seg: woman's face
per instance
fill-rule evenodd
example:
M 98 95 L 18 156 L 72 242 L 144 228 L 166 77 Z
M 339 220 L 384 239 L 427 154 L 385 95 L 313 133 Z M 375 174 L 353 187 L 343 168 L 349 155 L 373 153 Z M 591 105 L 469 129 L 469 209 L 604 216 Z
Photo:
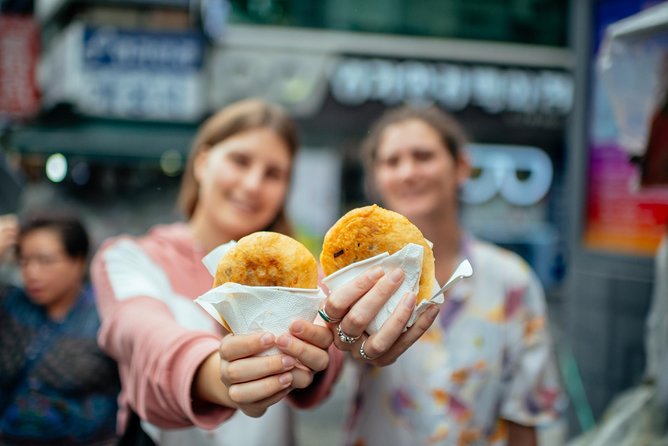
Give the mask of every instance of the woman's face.
M 19 241 L 19 261 L 24 287 L 31 300 L 37 305 L 48 306 L 77 295 L 81 287 L 85 271 L 85 259 L 71 258 L 65 250 L 58 232 L 48 228 L 39 228 L 26 233 Z
M 428 124 L 418 119 L 411 119 L 388 126 L 382 133 L 376 155 L 374 170 L 375 185 L 387 207 L 404 215 L 410 219 L 428 216 L 441 212 L 456 212 L 457 204 L 457 193 L 459 186 L 468 176 L 468 164 L 461 158 L 457 163 L 442 142 L 438 132 Z
M 195 177 L 199 185 L 199 198 L 196 214 L 203 212 L 205 217 L 213 226 L 232 239 L 236 239 L 267 227 L 276 217 L 284 202 L 289 187 L 291 163 L 290 149 L 284 140 L 273 130 L 266 128 L 260 128 L 239 133 L 222 141 L 210 149 L 201 153 L 195 160 Z

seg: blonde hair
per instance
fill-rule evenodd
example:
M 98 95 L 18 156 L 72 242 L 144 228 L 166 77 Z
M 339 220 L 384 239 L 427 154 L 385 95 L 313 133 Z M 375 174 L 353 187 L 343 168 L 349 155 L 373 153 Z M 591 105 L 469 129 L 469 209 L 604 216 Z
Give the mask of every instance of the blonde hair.
M 199 191 L 199 186 L 194 174 L 194 161 L 198 154 L 211 148 L 230 137 L 249 130 L 267 128 L 272 130 L 283 139 L 289 150 L 293 159 L 298 147 L 298 138 L 295 124 L 285 110 L 278 106 L 258 99 L 249 99 L 234 103 L 220 110 L 205 121 L 200 127 L 192 143 L 186 168 L 183 174 L 178 200 L 179 208 L 188 219 L 192 217 L 198 205 Z M 265 229 L 288 234 L 292 232 L 286 217 L 283 205 L 273 222 Z

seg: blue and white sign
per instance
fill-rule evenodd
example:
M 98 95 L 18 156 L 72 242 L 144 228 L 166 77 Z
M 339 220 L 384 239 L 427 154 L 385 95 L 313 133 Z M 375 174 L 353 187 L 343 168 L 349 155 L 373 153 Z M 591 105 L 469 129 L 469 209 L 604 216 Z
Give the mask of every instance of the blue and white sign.
M 85 67 L 91 69 L 114 69 L 164 72 L 181 72 L 186 73 L 199 71 L 203 64 L 205 47 L 202 38 L 195 33 L 156 32 L 124 30 L 111 27 L 85 27 L 83 37 L 84 47 L 83 58 Z
M 45 59 L 42 71 L 42 85 L 48 102 L 71 102 L 83 113 L 96 116 L 150 120 L 194 121 L 200 118 L 204 111 L 204 77 L 205 43 L 200 34 L 189 32 L 167 32 L 126 30 L 110 27 L 93 27 L 74 22 L 51 47 Z

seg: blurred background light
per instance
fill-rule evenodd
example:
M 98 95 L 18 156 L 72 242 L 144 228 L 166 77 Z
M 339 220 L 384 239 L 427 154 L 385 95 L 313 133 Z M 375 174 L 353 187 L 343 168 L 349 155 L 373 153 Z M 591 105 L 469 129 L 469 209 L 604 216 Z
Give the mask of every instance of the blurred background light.
M 45 168 L 45 172 L 48 179 L 54 183 L 58 183 L 62 182 L 65 178 L 67 174 L 68 169 L 68 165 L 67 160 L 63 154 L 59 153 L 56 153 L 49 156 L 46 162 Z
M 179 151 L 173 149 L 169 149 L 162 153 L 160 160 L 160 165 L 161 169 L 165 175 L 170 176 L 174 176 L 178 175 L 181 171 L 183 167 L 183 160 L 182 156 Z
M 70 176 L 72 180 L 76 185 L 80 186 L 84 186 L 89 182 L 90 178 L 90 169 L 89 164 L 85 161 L 79 161 L 75 163 L 74 162 L 70 172 Z

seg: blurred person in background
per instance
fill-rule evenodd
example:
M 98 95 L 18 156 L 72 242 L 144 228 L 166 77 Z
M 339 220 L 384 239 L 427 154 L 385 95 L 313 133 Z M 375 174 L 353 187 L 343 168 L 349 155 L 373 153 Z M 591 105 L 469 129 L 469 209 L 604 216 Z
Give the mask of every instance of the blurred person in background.
M 52 212 L 32 215 L 24 220 L 17 232 L 12 223 L 15 219 L 6 216 L 0 220 L 0 257 L 15 246 L 24 288 L 10 288 L 0 300 L 0 445 L 36 445 L 47 444 L 70 445 L 115 445 L 117 402 L 120 386 L 116 364 L 98 348 L 96 339 L 100 323 L 92 290 L 85 282 L 89 249 L 89 239 L 86 229 L 76 217 Z
M 98 291 L 102 325 L 99 340 L 102 347 L 119 363 L 123 388 L 121 402 L 121 426 L 128 444 L 155 442 L 164 445 L 207 445 L 211 444 L 276 445 L 294 444 L 291 410 L 282 400 L 290 393 L 290 402 L 299 407 L 308 407 L 321 399 L 328 388 L 320 383 L 331 382 L 340 369 L 341 361 L 336 349 L 329 349 L 333 337 L 328 327 L 304 321 L 293 322 L 289 332 L 278 337 L 268 333 L 229 336 L 193 300 L 211 288 L 213 279 L 200 260 L 217 246 L 257 231 L 268 230 L 291 235 L 284 208 L 289 186 L 293 161 L 298 144 L 295 125 L 283 109 L 259 100 L 250 99 L 231 104 L 204 122 L 195 137 L 183 177 L 179 204 L 188 221 L 154 227 L 147 235 L 137 238 L 122 236 L 107 241 L 96 256 L 93 265 L 93 280 Z M 359 298 L 378 283 L 374 293 L 387 300 L 396 286 L 380 275 L 361 279 L 363 286 L 352 283 L 347 292 Z M 284 353 L 264 357 L 257 354 L 276 346 Z
M 13 267 L 13 256 L 19 229 L 18 220 L 15 215 L 11 214 L 0 215 L 0 287 L 4 292 L 13 281 L 10 277 L 9 269 Z M 3 292 L 0 296 L 4 296 Z
M 557 418 L 561 392 L 548 329 L 544 292 L 535 274 L 519 256 L 491 244 L 477 240 L 460 226 L 458 211 L 458 190 L 471 172 L 464 152 L 465 138 L 463 130 L 455 120 L 438 109 L 403 107 L 386 112 L 374 125 L 362 147 L 368 184 L 385 206 L 408 217 L 433 244 L 437 281 L 444 284 L 457 265 L 465 258 L 473 265 L 474 276 L 456 285 L 447 295 L 438 319 L 418 342 L 389 367 L 378 369 L 369 364 L 361 369 L 361 376 L 347 435 L 347 445 L 453 444 L 537 445 L 536 427 L 551 423 Z

